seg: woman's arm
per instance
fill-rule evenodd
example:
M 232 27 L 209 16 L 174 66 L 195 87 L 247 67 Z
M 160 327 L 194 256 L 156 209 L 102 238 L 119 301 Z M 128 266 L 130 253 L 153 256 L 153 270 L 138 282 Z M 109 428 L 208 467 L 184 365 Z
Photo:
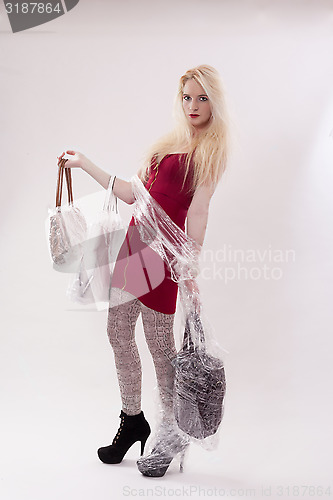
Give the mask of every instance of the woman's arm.
M 195 192 L 190 206 L 188 211 L 187 218 L 187 234 L 193 239 L 201 246 L 203 245 L 205 235 L 207 226 L 210 201 L 214 191 L 213 186 L 204 185 L 198 187 Z
M 97 181 L 103 188 L 107 189 L 110 181 L 110 174 L 106 172 L 97 166 L 82 153 L 71 150 L 67 150 L 66 153 L 72 156 L 65 164 L 65 168 L 81 168 Z M 114 184 L 113 191 L 116 197 L 129 204 L 134 203 L 134 198 L 132 192 L 132 187 L 131 182 L 126 181 L 116 177 Z M 58 165 L 61 158 L 65 153 L 63 153 L 59 158 Z
M 187 235 L 191 237 L 198 245 L 197 253 L 194 257 L 191 270 L 191 275 L 195 278 L 200 271 L 199 262 L 199 255 L 203 244 L 207 226 L 210 200 L 213 194 L 214 190 L 211 186 L 204 185 L 197 188 L 192 199 L 192 201 L 187 214 Z M 188 279 L 184 281 L 186 286 L 195 306 L 196 310 L 200 313 L 201 307 L 201 303 L 198 285 L 195 279 Z
M 113 190 L 115 196 L 128 204 L 133 204 L 135 200 L 132 193 L 132 187 L 131 182 L 126 181 L 117 177 L 116 178 L 114 183 Z M 83 164 L 82 169 L 90 175 L 107 190 L 110 178 L 110 174 L 107 173 L 97 166 L 90 160 L 86 158 Z
M 135 200 L 133 196 L 131 182 L 123 180 L 123 179 L 116 177 L 113 187 L 113 191 L 116 197 L 120 199 L 128 204 L 133 204 Z M 87 161 L 83 163 L 82 169 L 90 175 L 106 189 L 108 188 L 109 183 L 111 175 L 100 168 L 87 159 Z

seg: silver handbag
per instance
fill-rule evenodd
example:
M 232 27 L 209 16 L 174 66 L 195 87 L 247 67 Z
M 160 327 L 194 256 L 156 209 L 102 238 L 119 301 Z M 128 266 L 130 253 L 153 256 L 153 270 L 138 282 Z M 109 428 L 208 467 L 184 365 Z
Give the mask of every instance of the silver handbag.
M 87 226 L 85 218 L 79 208 L 74 205 L 72 186 L 71 169 L 63 167 L 68 159 L 62 159 L 59 164 L 56 194 L 56 205 L 54 210 L 50 212 L 50 222 L 49 239 L 50 251 L 53 262 L 54 269 L 61 272 L 75 272 L 78 270 L 83 251 L 83 246 L 86 236 L 87 230 Z M 63 206 L 61 204 L 64 170 L 67 186 L 68 200 L 68 204 Z

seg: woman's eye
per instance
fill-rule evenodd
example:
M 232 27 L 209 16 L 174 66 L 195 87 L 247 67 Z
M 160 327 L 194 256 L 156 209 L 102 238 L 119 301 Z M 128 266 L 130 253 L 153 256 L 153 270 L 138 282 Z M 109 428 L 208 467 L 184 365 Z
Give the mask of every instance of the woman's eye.
M 188 96 L 183 96 L 184 100 L 187 100 L 191 98 Z
M 207 97 L 203 96 L 202 95 L 200 99 L 204 101 L 207 101 L 209 99 Z

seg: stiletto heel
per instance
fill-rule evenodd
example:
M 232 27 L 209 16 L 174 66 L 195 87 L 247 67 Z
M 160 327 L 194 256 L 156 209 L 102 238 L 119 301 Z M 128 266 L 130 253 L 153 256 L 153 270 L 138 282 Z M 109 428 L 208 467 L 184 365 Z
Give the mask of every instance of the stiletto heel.
M 180 454 L 180 472 L 182 473 L 184 469 L 184 461 L 185 455 L 187 448 L 187 446 Z
M 141 456 L 142 456 L 144 452 L 144 448 L 147 440 L 149 436 L 145 437 L 145 438 L 141 440 Z
M 145 418 L 142 411 L 137 415 L 127 415 L 122 410 L 120 415 L 121 423 L 117 433 L 111 445 L 97 449 L 98 456 L 103 463 L 112 464 L 116 464 L 120 463 L 128 450 L 136 441 L 141 441 L 141 454 L 142 456 L 145 444 L 151 432 L 149 424 Z

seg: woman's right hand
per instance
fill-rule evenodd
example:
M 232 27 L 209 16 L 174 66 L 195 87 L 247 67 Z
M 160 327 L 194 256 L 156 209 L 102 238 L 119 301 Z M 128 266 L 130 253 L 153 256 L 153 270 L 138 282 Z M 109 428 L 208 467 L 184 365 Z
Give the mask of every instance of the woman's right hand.
M 65 168 L 84 168 L 85 164 L 88 160 L 83 153 L 77 151 L 71 150 L 67 150 L 66 153 L 67 154 L 72 156 L 72 158 L 67 159 L 67 160 L 64 165 Z M 58 167 L 61 160 L 65 154 L 65 152 L 63 152 L 61 156 L 58 157 Z

